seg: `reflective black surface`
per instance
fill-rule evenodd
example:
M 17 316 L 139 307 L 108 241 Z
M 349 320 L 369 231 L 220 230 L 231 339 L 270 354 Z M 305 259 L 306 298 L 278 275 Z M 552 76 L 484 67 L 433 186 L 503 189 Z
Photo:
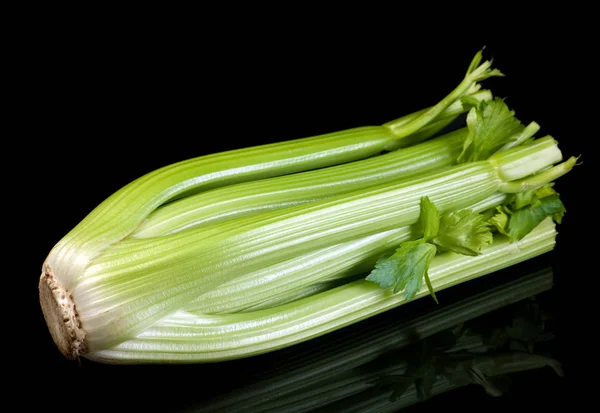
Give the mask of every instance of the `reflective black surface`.
M 357 33 L 343 32 L 339 37 L 316 42 L 301 37 L 281 45 L 270 35 L 217 45 L 206 38 L 186 47 L 159 43 L 159 37 L 137 44 L 98 38 L 64 47 L 39 46 L 49 68 L 35 80 L 39 106 L 36 131 L 50 135 L 36 149 L 33 230 L 28 245 L 33 246 L 19 275 L 27 280 L 22 293 L 27 319 L 26 337 L 27 355 L 17 378 L 19 388 L 36 388 L 38 396 L 22 400 L 23 405 L 61 405 L 64 398 L 89 411 L 109 411 L 338 412 L 396 411 L 389 397 L 412 379 L 399 401 L 410 399 L 403 411 L 433 411 L 450 407 L 469 412 L 483 409 L 546 408 L 579 400 L 583 352 L 580 344 L 588 342 L 588 328 L 579 326 L 594 317 L 586 300 L 593 287 L 584 284 L 595 275 L 581 235 L 593 231 L 583 187 L 593 181 L 587 148 L 594 119 L 580 120 L 586 105 L 572 95 L 588 85 L 576 63 L 582 56 L 570 37 L 555 33 L 500 41 L 485 38 L 447 44 L 392 39 L 393 31 L 366 38 Z M 107 196 L 135 178 L 165 164 L 211 152 L 312 135 L 368 124 L 379 124 L 436 102 L 459 82 L 473 54 L 482 46 L 507 77 L 485 82 L 498 96 L 504 97 L 523 122 L 538 121 L 544 134 L 556 136 L 566 156 L 583 154 L 583 164 L 556 184 L 567 209 L 555 251 L 522 264 L 439 293 L 440 306 L 426 298 L 315 340 L 269 354 L 231 362 L 185 366 L 107 366 L 86 361 L 70 362 L 59 355 L 46 329 L 37 299 L 37 277 L 48 250 L 69 230 Z M 468 316 L 422 336 L 405 327 L 416 319 L 424 320 L 483 294 L 493 294 L 528 280 L 540 289 L 525 296 L 510 294 L 473 318 Z M 561 365 L 562 377 L 549 366 L 536 368 L 534 355 Z M 472 354 L 455 347 L 467 338 L 482 354 Z M 516 357 L 523 362 L 524 371 L 500 370 Z M 438 374 L 429 399 L 426 384 L 433 368 Z M 497 371 L 484 371 L 485 357 L 496 358 Z M 523 337 L 531 332 L 534 345 Z M 463 321 L 462 330 L 450 333 Z

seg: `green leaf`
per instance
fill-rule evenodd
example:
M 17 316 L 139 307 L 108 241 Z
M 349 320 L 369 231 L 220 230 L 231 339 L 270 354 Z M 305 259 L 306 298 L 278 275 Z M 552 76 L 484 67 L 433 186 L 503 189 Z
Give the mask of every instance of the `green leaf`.
M 481 122 L 480 109 L 481 106 L 471 108 L 467 114 L 466 119 L 468 130 L 469 131 L 463 143 L 463 149 L 457 160 L 459 164 L 460 163 L 469 162 L 473 157 L 475 133 L 476 129 L 475 125 L 479 122 Z
M 430 200 L 427 196 L 421 198 L 420 207 L 420 222 L 424 233 L 423 238 L 427 242 L 438 234 L 440 222 L 440 216 L 439 212 L 435 206 Z
M 510 241 L 512 242 L 520 240 L 525 236 L 546 218 L 552 216 L 555 221 L 560 223 L 566 210 L 558 195 L 557 194 L 544 197 L 540 199 L 534 204 L 515 211 L 510 218 L 508 225 L 508 230 Z
M 538 199 L 536 195 L 536 189 L 532 189 L 517 193 L 514 198 L 513 204 L 515 209 L 520 209 L 526 206 L 534 204 Z
M 482 49 L 478 51 L 470 63 L 469 68 L 468 66 L 467 74 L 469 74 L 473 72 L 480 65 L 481 61 L 483 58 L 483 50 L 486 48 L 482 48 Z
M 430 294 L 436 303 L 439 304 L 439 302 L 437 298 L 434 290 L 428 275 L 428 271 L 424 273 L 424 277 L 426 284 L 426 285 L 430 293 Z
M 513 201 L 512 202 L 512 206 L 516 209 L 520 209 L 527 206 L 536 204 L 539 199 L 552 195 L 558 195 L 556 191 L 551 187 L 555 184 L 552 181 L 552 183 L 545 185 L 540 188 L 528 190 L 522 192 L 516 193 Z
M 389 288 L 395 285 L 398 280 L 398 275 L 399 259 L 389 257 L 387 258 L 380 258 L 376 263 L 374 268 L 371 272 L 367 277 L 366 280 L 374 282 L 379 284 L 383 288 Z
M 470 95 L 466 95 L 461 98 L 461 103 L 465 111 L 469 110 L 473 108 L 477 108 L 481 105 L 482 99 L 479 99 Z
M 490 225 L 482 214 L 477 213 L 469 209 L 465 209 L 459 211 L 443 214 L 440 220 L 440 226 L 438 235 L 431 242 L 443 250 L 452 251 L 460 254 L 472 256 L 478 255 L 483 247 L 489 245 L 494 240 L 490 229 Z
M 495 214 L 488 221 L 498 232 L 511 237 L 511 241 L 513 241 L 521 239 L 547 216 L 552 216 L 557 223 L 561 223 L 562 218 L 565 212 L 564 207 L 557 198 L 559 194 L 552 188 L 554 184 L 553 182 L 539 188 L 528 190 L 515 194 L 508 205 L 502 205 L 495 208 Z M 512 216 L 518 212 L 517 217 L 511 225 Z M 549 208 L 549 214 L 544 214 L 543 211 Z M 509 229 L 512 224 L 512 236 Z M 541 200 L 549 197 L 555 197 L 542 201 Z
M 563 205 L 562 209 L 558 209 L 558 211 L 552 215 L 553 220 L 557 223 L 560 224 L 562 223 L 562 218 L 563 218 L 566 211 L 566 210 Z M 560 199 L 559 202 L 561 202 Z
M 506 208 L 502 206 L 496 207 L 496 212 L 488 221 L 493 227 L 497 229 L 501 234 L 508 235 L 507 228 L 509 219 L 509 215 L 510 211 Z
M 468 133 L 463 144 L 463 150 L 458 159 L 459 163 L 483 160 L 488 158 L 507 143 L 517 138 L 525 128 L 521 123 L 514 115 L 514 111 L 510 110 L 503 100 L 498 97 L 490 101 L 485 101 L 476 107 L 471 108 L 467 115 L 466 121 L 468 129 Z
M 435 246 L 424 242 L 423 240 L 403 242 L 393 255 L 387 258 L 383 258 L 378 260 L 373 271 L 367 276 L 367 280 L 378 284 L 383 288 L 393 288 L 393 294 L 405 290 L 406 299 L 409 300 L 413 298 L 421 287 L 423 277 L 426 277 L 431 260 L 435 255 L 437 251 Z
M 552 195 L 558 195 L 558 194 L 552 187 L 554 186 L 554 182 L 552 182 L 548 184 L 541 187 L 536 190 L 536 196 L 539 198 L 543 198 Z

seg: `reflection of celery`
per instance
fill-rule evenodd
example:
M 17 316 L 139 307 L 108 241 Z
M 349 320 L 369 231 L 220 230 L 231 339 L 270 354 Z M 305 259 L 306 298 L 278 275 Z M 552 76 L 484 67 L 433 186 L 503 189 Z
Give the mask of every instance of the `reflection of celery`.
M 390 401 L 390 393 L 378 387 L 373 387 L 363 392 L 357 393 L 338 402 L 324 406 L 310 412 L 317 413 L 333 412 L 342 413 L 380 413 L 395 412 L 402 408 L 415 404 L 424 398 L 431 397 L 462 386 L 473 383 L 482 385 L 489 394 L 494 395 L 501 394 L 496 383 L 497 378 L 513 373 L 550 366 L 557 374 L 562 375 L 560 364 L 554 359 L 539 355 L 518 352 L 504 354 L 486 355 L 472 355 L 470 359 L 459 361 L 452 365 L 455 373 L 444 376 L 427 376 L 419 383 L 427 383 L 427 389 L 417 386 L 408 386 L 394 401 Z M 432 371 L 431 366 L 420 370 L 426 374 Z
M 315 342 L 303 353 L 292 353 L 281 362 L 281 368 L 261 371 L 259 381 L 227 395 L 222 395 L 214 402 L 191 411 L 214 412 L 267 412 L 305 412 L 338 400 L 344 400 L 356 394 L 366 396 L 372 392 L 388 403 L 390 392 L 373 386 L 373 382 L 385 375 L 404 374 L 409 366 L 405 358 L 401 357 L 397 351 L 423 339 L 437 334 L 474 318 L 550 289 L 552 285 L 552 271 L 547 269 L 482 293 L 408 322 L 370 320 L 370 325 L 365 325 L 361 333 L 340 331 L 338 335 L 332 335 L 327 341 Z M 482 349 L 485 345 L 481 335 L 461 334 L 452 347 L 457 350 L 464 350 L 465 346 Z M 441 384 L 436 381 L 431 394 L 436 393 Z M 400 399 L 404 400 L 414 389 L 413 385 Z M 449 351 L 448 356 L 457 357 Z
M 402 408 L 428 399 L 440 393 L 470 384 L 480 385 L 490 396 L 500 396 L 510 380 L 506 375 L 518 372 L 546 367 L 550 367 L 561 377 L 562 369 L 559 362 L 549 357 L 531 353 L 534 341 L 545 341 L 548 337 L 543 330 L 543 324 L 538 323 L 537 314 L 530 313 L 528 318 L 517 314 L 506 326 L 490 329 L 482 334 L 460 325 L 452 330 L 447 330 L 424 340 L 391 356 L 398 362 L 388 362 L 388 371 L 373 381 L 375 386 L 349 395 L 311 412 L 327 412 L 331 411 L 348 413 L 355 412 L 394 412 Z M 514 343 L 529 342 L 527 347 L 523 346 L 514 351 Z M 500 331 L 504 337 L 498 341 Z
M 383 375 L 377 382 L 379 386 L 391 389 L 390 401 L 395 401 L 413 385 L 419 402 L 428 399 L 432 394 L 433 384 L 440 379 L 446 379 L 455 385 L 480 384 L 491 395 L 498 396 L 503 393 L 496 385 L 493 377 L 503 372 L 513 372 L 547 366 L 552 367 L 558 374 L 562 375 L 560 364 L 554 360 L 531 353 L 535 342 L 546 340 L 549 336 L 544 330 L 535 313 L 530 313 L 527 317 L 523 315 L 516 315 L 507 326 L 497 327 L 481 332 L 460 326 L 451 331 L 446 331 L 421 341 L 417 357 L 412 359 L 402 374 Z

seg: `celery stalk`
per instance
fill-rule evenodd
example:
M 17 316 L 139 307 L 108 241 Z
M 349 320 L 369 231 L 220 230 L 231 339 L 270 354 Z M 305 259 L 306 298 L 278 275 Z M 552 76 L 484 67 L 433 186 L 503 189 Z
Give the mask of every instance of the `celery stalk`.
M 495 204 L 488 199 L 548 184 L 573 168 L 575 159 L 556 165 L 563 157 L 554 138 L 531 139 L 536 128 L 525 130 L 498 98 L 488 103 L 489 93 L 481 93 L 477 82 L 501 74 L 477 53 L 461 83 L 436 105 L 382 125 L 364 127 L 302 139 L 225 152 L 176 163 L 146 174 L 110 196 L 55 245 L 45 261 L 39 286 L 41 306 L 55 343 L 67 358 L 85 357 L 109 363 L 162 362 L 206 362 L 243 357 L 283 347 L 315 337 L 407 302 L 402 294 L 394 295 L 366 281 L 355 281 L 308 296 L 306 291 L 314 285 L 354 275 L 379 253 L 415 235 L 421 199 L 427 197 L 442 213 Z M 461 257 L 448 253 L 436 257 L 430 279 L 439 290 L 548 251 L 554 246 L 555 227 L 547 222 L 525 237 L 533 226 L 531 219 L 517 246 L 501 238 L 477 257 Z M 395 153 L 382 154 L 429 138 L 470 105 L 466 138 L 463 131 Z M 212 315 L 205 312 L 241 310 L 248 312 Z M 520 143 L 511 148 L 506 146 L 507 135 Z M 457 161 L 473 161 L 454 166 Z
M 159 236 L 177 232 L 185 229 L 217 223 L 239 217 L 314 201 L 389 182 L 395 182 L 453 165 L 460 154 L 462 143 L 467 132 L 465 127 L 439 138 L 407 148 L 363 160 L 301 173 L 227 186 L 205 192 L 169 203 L 153 211 L 141 225 L 129 237 L 142 238 Z
M 200 315 L 177 311 L 136 336 L 112 347 L 90 352 L 85 355 L 89 359 L 108 363 L 203 362 L 233 359 L 263 353 L 304 341 L 406 303 L 402 294 L 394 295 L 366 281 L 357 281 L 320 294 L 270 309 L 247 313 L 216 315 Z M 553 249 L 556 235 L 555 224 L 550 220 L 546 220 L 516 245 L 500 237 L 479 256 L 471 257 L 448 253 L 435 257 L 430 268 L 431 282 L 438 291 L 542 254 Z M 429 293 L 423 286 L 416 297 L 422 297 Z
M 486 160 L 462 165 L 405 183 L 380 186 L 286 209 L 230 221 L 209 229 L 197 228 L 158 238 L 123 240 L 92 260 L 85 273 L 71 288 L 80 318 L 85 321 L 88 345 L 97 349 L 114 344 L 138 333 L 205 292 L 244 273 L 318 249 L 367 235 L 415 223 L 419 213 L 419 199 L 427 194 L 441 210 L 448 211 L 464 208 L 482 200 L 499 190 L 503 180 L 499 178 L 496 167 Z M 522 152 L 526 158 L 553 147 L 552 156 L 545 156 L 546 162 L 550 165 L 560 159 L 561 155 L 553 139 L 543 139 L 543 144 L 534 144 L 502 152 L 513 159 L 512 152 Z M 526 176 L 547 165 L 518 163 L 519 174 Z M 501 157 L 494 161 L 502 168 Z
M 156 170 L 141 177 L 122 188 L 99 205 L 74 228 L 55 245 L 45 262 L 43 272 L 51 272 L 60 279 L 61 288 L 69 290 L 92 260 L 108 247 L 126 237 L 155 209 L 166 202 L 201 191 L 229 184 L 299 172 L 334 165 L 368 157 L 403 146 L 403 140 L 435 120 L 449 107 L 466 94 L 475 91 L 473 87 L 479 82 L 489 77 L 502 75 L 499 71 L 491 69 L 491 62 L 487 61 L 480 64 L 481 52 L 473 60 L 478 66 L 473 70 L 473 64 L 460 84 L 437 104 L 417 115 L 378 126 L 365 126 L 318 136 L 229 151 L 186 160 Z
M 195 228 L 163 237 L 143 239 L 125 239 L 107 249 L 90 261 L 83 274 L 70 284 L 71 300 L 65 299 L 66 303 L 76 303 L 77 317 L 70 317 L 70 329 L 78 334 L 74 340 L 82 353 L 95 353 L 137 336 L 202 294 L 245 273 L 318 249 L 415 223 L 418 217 L 420 197 L 428 195 L 441 210 L 448 211 L 471 206 L 498 191 L 504 182 L 497 171 L 516 177 L 525 177 L 560 160 L 562 156 L 553 139 L 544 138 L 528 145 L 511 149 L 494 158 L 493 162 L 481 161 L 458 166 L 404 183 L 382 185 L 294 207 L 262 214 L 258 217 L 244 217 L 207 228 Z M 58 279 L 51 266 L 47 266 L 41 284 L 53 288 Z M 515 162 L 516 153 L 525 158 L 536 157 L 540 152 L 544 153 L 543 162 Z M 58 285 L 56 295 L 62 295 L 69 298 Z
M 378 233 L 354 240 L 317 250 L 243 275 L 221 285 L 200 296 L 183 308 L 187 311 L 209 314 L 240 311 L 246 308 L 259 305 L 265 300 L 277 298 L 284 301 L 287 294 L 298 295 L 297 288 L 310 286 L 317 282 L 327 281 L 351 276 L 370 271 L 373 267 L 378 257 L 393 249 L 403 241 L 416 238 L 421 231 L 417 224 Z M 475 211 L 483 211 L 501 204 L 506 200 L 506 195 L 497 193 L 470 207 Z

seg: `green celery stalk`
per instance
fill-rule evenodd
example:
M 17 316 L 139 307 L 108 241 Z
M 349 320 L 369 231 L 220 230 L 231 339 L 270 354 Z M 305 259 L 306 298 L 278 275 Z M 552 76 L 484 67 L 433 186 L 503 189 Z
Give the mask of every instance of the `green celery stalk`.
M 394 242 L 415 236 L 412 227 L 418 220 L 420 198 L 427 196 L 442 213 L 480 205 L 493 195 L 518 192 L 550 183 L 573 168 L 575 159 L 556 165 L 563 157 L 552 137 L 532 140 L 535 127 L 521 133 L 519 128 L 510 129 L 514 147 L 505 146 L 489 159 L 453 166 L 460 147 L 449 143 L 462 132 L 387 155 L 380 154 L 430 138 L 466 108 L 461 98 L 480 96 L 478 81 L 502 74 L 476 54 L 462 83 L 435 106 L 379 126 L 358 128 L 320 136 L 210 155 L 170 165 L 137 179 L 104 201 L 54 247 L 44 263 L 40 284 L 41 307 L 55 342 L 67 358 L 83 357 L 108 363 L 167 362 L 209 362 L 244 357 L 283 347 L 321 335 L 406 302 L 402 294 L 394 295 L 366 281 L 355 281 L 309 296 L 306 291 L 316 285 L 353 275 Z M 501 237 L 478 257 L 459 257 L 449 253 L 436 257 L 429 272 L 433 285 L 439 290 L 548 251 L 554 247 L 555 226 L 544 222 L 515 246 Z M 469 122 L 469 134 L 461 155 L 481 146 L 488 156 L 495 141 L 483 143 Z M 254 309 L 245 313 L 205 314 L 212 311 L 232 311 Z M 414 163 L 414 155 L 420 152 L 425 160 Z M 369 175 L 368 166 L 381 168 Z M 353 171 L 359 165 L 367 165 L 367 169 Z M 496 102 L 483 108 L 500 107 Z M 470 110 L 471 122 L 476 108 Z
M 489 77 L 502 75 L 499 71 L 491 69 L 491 62 L 487 61 L 480 64 L 482 57 L 480 51 L 474 58 L 464 78 L 457 87 L 435 105 L 417 114 L 395 120 L 379 126 L 367 126 L 306 138 L 234 150 L 185 160 L 153 171 L 135 180 L 112 195 L 100 204 L 54 246 L 43 265 L 43 273 L 51 273 L 60 279 L 59 285 L 68 292 L 92 260 L 111 245 L 120 241 L 136 229 L 150 213 L 164 203 L 202 191 L 230 184 L 294 173 L 362 159 L 402 147 L 404 138 L 409 137 L 440 117 L 450 107 L 467 94 L 478 92 L 477 83 Z M 73 330 L 76 324 L 70 323 L 69 329 Z M 455 106 L 449 116 L 455 116 Z
M 204 192 L 169 203 L 153 211 L 139 227 L 131 234 L 129 238 L 143 238 L 160 236 L 178 232 L 185 229 L 219 223 L 231 219 L 255 214 L 259 212 L 278 209 L 318 200 L 389 182 L 396 182 L 453 165 L 461 152 L 463 141 L 468 129 L 462 128 L 446 135 L 420 144 L 363 160 L 301 173 L 231 185 Z
M 239 308 L 236 312 L 245 312 L 252 311 L 274 307 L 288 303 L 306 297 L 311 296 L 366 277 L 367 273 L 361 273 L 357 271 L 357 275 L 352 275 L 345 277 L 334 278 L 326 281 L 319 281 L 293 289 L 286 290 L 283 292 L 261 300 L 256 304 L 249 307 Z M 228 306 L 225 310 L 219 309 L 206 312 L 206 314 L 232 312 Z
M 180 199 L 166 204 L 151 212 L 141 224 L 127 237 L 132 238 L 155 237 L 177 232 L 188 228 L 209 225 L 239 217 L 313 201 L 345 193 L 377 184 L 405 179 L 455 164 L 467 130 L 463 128 L 433 140 L 382 155 L 331 167 L 289 175 L 225 186 Z M 418 143 L 434 135 L 446 126 L 466 109 L 459 100 L 442 112 L 444 119 L 435 122 L 403 140 L 404 143 Z M 491 93 L 486 90 L 469 95 L 473 101 L 488 101 L 492 99 Z
M 391 293 L 367 281 L 361 280 L 325 292 L 274 308 L 247 313 L 216 315 L 198 315 L 179 310 L 164 318 L 135 337 L 111 346 L 89 352 L 83 356 L 90 359 L 107 363 L 202 362 L 228 360 L 262 353 L 289 346 L 324 334 L 406 303 L 404 295 Z M 445 253 L 433 258 L 429 273 L 432 285 L 438 291 L 531 258 L 552 250 L 555 244 L 556 230 L 553 222 L 548 218 L 516 245 L 500 236 L 478 256 L 474 257 Z M 422 297 L 428 294 L 427 288 L 423 286 L 415 297 Z
M 393 229 L 313 251 L 248 273 L 222 284 L 193 300 L 184 310 L 199 313 L 229 313 L 241 311 L 251 307 L 267 308 L 289 300 L 287 296 L 298 297 L 300 288 L 308 289 L 316 283 L 350 277 L 370 271 L 379 257 L 394 249 L 402 242 L 419 237 L 421 230 L 417 224 Z M 474 205 L 470 208 L 478 212 L 487 210 L 505 202 L 507 198 L 505 194 L 497 193 Z M 275 300 L 274 304 L 259 306 L 266 300 Z M 305 292 L 304 296 L 313 295 Z
M 530 144 L 503 152 L 491 162 L 483 161 L 465 164 L 405 183 L 387 185 L 354 192 L 308 204 L 262 214 L 260 218 L 246 217 L 226 222 L 207 229 L 197 228 L 158 238 L 123 240 L 92 260 L 85 272 L 72 287 L 71 293 L 77 306 L 79 320 L 85 324 L 86 343 L 92 351 L 111 346 L 137 334 L 200 295 L 242 274 L 315 250 L 379 232 L 415 223 L 418 219 L 420 198 L 427 194 L 442 212 L 465 208 L 482 200 L 510 184 L 501 179 L 501 175 L 527 176 L 560 160 L 562 156 L 553 138 L 542 138 Z M 574 165 L 574 159 L 535 176 L 536 182 L 545 177 L 555 179 Z M 532 159 L 536 162 L 517 162 L 522 158 Z M 510 161 L 504 164 L 502 155 Z

